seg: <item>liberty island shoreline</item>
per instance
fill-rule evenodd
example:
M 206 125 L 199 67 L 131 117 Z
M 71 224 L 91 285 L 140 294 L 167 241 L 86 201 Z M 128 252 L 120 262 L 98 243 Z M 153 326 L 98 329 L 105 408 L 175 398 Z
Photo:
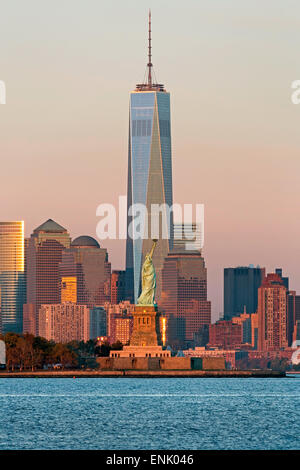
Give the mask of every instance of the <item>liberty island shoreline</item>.
M 0 378 L 68 378 L 134 378 L 286 378 L 287 376 L 286 372 L 269 370 L 217 370 L 213 371 L 201 370 L 166 370 L 162 371 L 156 370 L 116 370 L 94 371 L 87 371 L 70 370 L 66 371 L 42 371 L 10 372 L 0 372 Z

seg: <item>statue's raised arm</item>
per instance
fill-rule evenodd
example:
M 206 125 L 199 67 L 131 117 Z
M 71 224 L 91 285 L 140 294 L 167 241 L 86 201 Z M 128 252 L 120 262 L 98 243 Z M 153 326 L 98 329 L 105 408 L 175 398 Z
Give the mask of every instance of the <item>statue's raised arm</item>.
M 152 259 L 155 248 L 157 244 L 157 240 L 153 240 L 153 244 L 151 249 L 149 253 L 150 258 Z
M 155 248 L 157 244 L 157 240 L 153 240 L 153 244 L 151 249 L 149 253 L 145 255 L 145 260 L 142 269 L 142 292 L 138 300 L 138 305 L 155 305 L 156 276 L 155 269 L 152 260 L 153 255 Z

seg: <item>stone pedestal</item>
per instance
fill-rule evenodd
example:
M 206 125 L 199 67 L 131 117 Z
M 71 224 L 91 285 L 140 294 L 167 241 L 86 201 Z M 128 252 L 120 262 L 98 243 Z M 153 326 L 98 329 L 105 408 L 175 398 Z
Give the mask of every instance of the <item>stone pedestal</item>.
M 158 311 L 156 306 L 149 306 L 137 305 L 133 314 L 134 320 L 133 330 L 132 335 L 130 339 L 130 346 L 140 347 L 157 346 L 161 345 L 161 339 L 159 323 L 159 316 Z
M 119 358 L 163 358 L 172 356 L 170 350 L 163 350 L 161 343 L 161 338 L 159 320 L 159 314 L 156 306 L 152 305 L 147 306 L 141 305 L 137 305 L 133 314 L 134 319 L 133 330 L 129 346 L 124 346 L 123 350 L 119 351 L 110 351 L 110 357 Z

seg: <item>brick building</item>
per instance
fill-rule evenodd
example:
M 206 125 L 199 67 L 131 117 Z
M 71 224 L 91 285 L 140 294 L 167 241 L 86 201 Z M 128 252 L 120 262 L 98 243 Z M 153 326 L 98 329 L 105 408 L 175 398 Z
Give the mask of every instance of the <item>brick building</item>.
M 258 349 L 262 351 L 283 349 L 288 346 L 287 333 L 287 290 L 285 285 L 283 279 L 276 274 L 270 273 L 264 279 L 261 286 L 258 290 Z
M 214 324 L 210 325 L 209 330 L 209 347 L 217 347 L 223 349 L 235 349 L 239 348 L 242 342 L 242 325 L 235 323 L 231 320 L 219 320 Z
M 207 299 L 207 271 L 205 265 L 204 259 L 199 251 L 175 252 L 170 253 L 165 259 L 162 274 L 162 289 L 161 300 L 159 303 L 159 310 L 167 317 L 167 342 L 176 346 L 184 346 L 194 341 L 194 335 L 198 333 L 203 326 L 211 323 L 211 304 Z
M 118 304 L 104 303 L 104 309 L 106 310 L 107 320 L 107 335 L 111 344 L 119 341 L 126 345 L 129 341 L 133 328 L 133 312 L 136 306 L 128 301 L 125 301 Z
M 57 343 L 67 343 L 74 340 L 77 341 L 88 341 L 90 338 L 90 310 L 85 306 L 72 303 L 66 303 L 62 304 L 41 305 L 40 309 L 39 316 L 39 329 L 40 335 L 50 341 L 51 340 Z

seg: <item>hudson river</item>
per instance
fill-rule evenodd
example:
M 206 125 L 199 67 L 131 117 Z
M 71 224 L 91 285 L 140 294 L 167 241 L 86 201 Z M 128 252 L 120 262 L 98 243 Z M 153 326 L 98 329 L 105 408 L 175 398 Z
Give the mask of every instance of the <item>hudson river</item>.
M 292 378 L 201 378 L 181 378 L 137 379 L 133 378 L 25 379 L 0 379 L 0 449 L 158 449 L 300 449 L 300 377 Z

